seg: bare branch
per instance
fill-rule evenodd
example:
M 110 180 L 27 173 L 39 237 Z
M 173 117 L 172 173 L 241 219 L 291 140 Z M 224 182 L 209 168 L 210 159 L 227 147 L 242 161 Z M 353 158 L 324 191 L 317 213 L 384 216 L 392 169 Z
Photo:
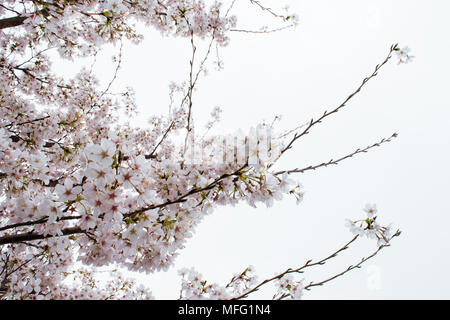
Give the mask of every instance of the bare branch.
M 116 66 L 115 71 L 113 77 L 108 84 L 106 88 L 102 93 L 100 96 L 101 99 L 108 91 L 109 91 L 111 86 L 115 81 L 116 79 L 121 66 L 122 60 L 123 42 L 121 38 L 120 40 L 120 45 L 118 62 Z
M 194 87 L 193 80 L 193 72 L 195 55 L 196 51 L 196 47 L 194 43 L 194 34 L 192 29 L 191 31 L 191 35 L 190 39 L 192 48 L 192 56 L 190 62 L 190 63 L 189 86 L 187 94 L 188 100 L 188 106 L 187 125 L 186 127 L 187 131 L 185 139 L 184 150 L 185 153 L 186 151 L 188 138 L 191 131 L 192 130 L 191 125 L 191 118 L 192 106 L 193 102 L 192 99 L 192 95 Z M 188 20 L 186 18 L 186 20 L 189 24 Z
M 275 280 L 280 279 L 284 276 L 288 274 L 295 273 L 303 273 L 306 268 L 318 265 L 323 265 L 329 260 L 337 256 L 341 252 L 347 249 L 350 245 L 352 243 L 359 237 L 356 235 L 348 242 L 343 246 L 325 258 L 320 260 L 316 262 L 312 262 L 312 260 L 308 260 L 304 265 L 295 269 L 290 268 L 279 274 L 278 274 L 271 278 L 266 279 L 260 283 L 244 293 L 238 296 L 231 299 L 232 300 L 237 300 L 242 299 L 246 297 L 250 294 L 255 292 L 259 290 L 259 288 Z
M 355 95 L 359 93 L 364 86 L 373 78 L 378 75 L 378 71 L 391 59 L 392 53 L 398 49 L 397 44 L 391 46 L 389 52 L 387 56 L 381 64 L 378 64 L 372 74 L 365 78 L 357 89 L 346 98 L 339 106 L 334 109 L 330 111 L 325 111 L 322 116 L 321 116 L 315 120 L 311 119 L 309 123 L 305 129 L 300 133 L 296 133 L 294 136 L 284 149 L 283 148 L 278 159 L 282 155 L 288 150 L 292 148 L 293 143 L 303 136 L 309 133 L 310 129 L 314 126 L 322 122 L 322 120 L 335 113 L 336 113 L 344 107 L 345 107 L 348 101 L 352 99 Z
M 266 279 L 244 293 L 238 296 L 229 300 L 237 300 L 245 298 L 249 295 L 259 290 L 263 286 L 269 283 L 279 279 L 288 274 L 295 273 L 303 273 L 306 268 L 314 266 L 323 265 L 343 251 L 349 248 L 350 244 L 357 240 L 359 236 L 355 235 L 352 239 L 343 246 L 325 258 L 315 262 L 312 262 L 312 260 L 308 260 L 304 265 L 295 269 L 290 268 L 279 274 L 278 274 L 271 278 Z M 361 259 L 357 264 L 349 266 L 348 268 L 341 272 L 331 277 L 326 279 L 319 282 L 312 282 L 305 286 L 304 289 L 307 290 L 315 286 L 320 286 L 330 281 L 339 277 L 356 268 L 360 268 L 363 263 L 377 255 L 383 248 L 390 246 L 390 244 L 388 243 L 378 247 L 377 250 L 367 257 Z M 398 231 L 391 237 L 390 237 L 389 241 L 401 234 L 400 230 L 396 230 Z M 281 300 L 289 296 L 289 294 L 283 294 L 277 300 Z
M 250 33 L 253 34 L 266 34 L 273 33 L 285 30 L 294 26 L 295 25 L 288 25 L 279 28 L 264 30 L 266 29 L 260 30 L 255 30 L 237 29 L 230 29 L 230 32 Z
M 260 2 L 261 1 L 253 0 L 249 0 L 251 4 L 253 4 L 259 7 L 261 10 L 269 13 L 276 18 L 279 18 L 285 21 L 287 20 L 287 18 L 286 16 L 275 13 L 271 8 L 263 6 Z
M 362 149 L 358 149 L 353 152 L 335 160 L 332 159 L 327 162 L 322 163 L 317 165 L 313 165 L 300 169 L 299 168 L 288 170 L 279 171 L 273 174 L 276 175 L 280 175 L 286 173 L 290 174 L 295 173 L 303 173 L 307 171 L 314 170 L 322 167 L 326 167 L 330 165 L 337 165 L 342 161 L 346 159 L 350 158 L 360 153 L 367 153 L 370 149 L 381 146 L 382 144 L 393 141 L 391 140 L 399 135 L 395 133 L 388 138 L 384 138 L 380 141 L 372 145 L 366 147 Z
M 343 275 L 354 269 L 359 268 L 360 268 L 363 263 L 369 260 L 374 257 L 383 249 L 390 246 L 390 244 L 386 244 L 378 247 L 376 251 L 375 251 L 370 255 L 361 259 L 357 264 L 349 266 L 348 268 L 341 272 L 331 277 L 326 279 L 319 282 L 312 282 L 304 287 L 304 289 L 309 290 L 313 287 L 317 286 L 321 286 L 326 283 Z M 391 238 L 391 239 L 400 235 L 401 233 L 399 229 Z

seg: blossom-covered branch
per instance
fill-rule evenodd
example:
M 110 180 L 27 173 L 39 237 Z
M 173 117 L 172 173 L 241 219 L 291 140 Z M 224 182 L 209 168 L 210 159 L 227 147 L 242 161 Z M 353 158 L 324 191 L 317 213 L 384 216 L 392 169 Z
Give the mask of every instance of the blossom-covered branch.
M 202 278 L 201 274 L 192 269 L 185 269 L 179 272 L 182 278 L 182 284 L 181 299 L 208 299 L 213 298 L 231 300 L 239 300 L 247 298 L 269 284 L 274 284 L 276 288 L 276 292 L 273 297 L 274 300 L 282 300 L 287 298 L 296 299 L 301 299 L 305 290 L 309 290 L 314 287 L 319 286 L 338 278 L 355 269 L 360 268 L 362 264 L 376 256 L 383 248 L 390 246 L 391 240 L 401 234 L 399 230 L 392 232 L 392 227 L 381 227 L 376 221 L 376 207 L 372 205 L 368 205 L 363 209 L 367 213 L 366 226 L 361 231 L 355 232 L 354 226 L 350 226 L 352 231 L 356 233 L 352 239 L 336 250 L 324 258 L 315 261 L 311 259 L 299 267 L 293 268 L 289 268 L 284 271 L 262 281 L 257 281 L 257 277 L 253 266 L 249 266 L 242 272 L 234 275 L 228 284 L 224 286 L 219 285 L 215 283 L 210 283 Z M 307 269 L 316 266 L 322 266 L 350 247 L 356 240 L 362 236 L 366 236 L 370 238 L 381 238 L 384 242 L 379 242 L 376 250 L 368 256 L 363 258 L 357 263 L 348 267 L 344 270 L 321 281 L 317 282 L 309 282 L 307 285 L 305 278 L 295 279 L 294 276 L 305 273 Z
M 301 183 L 292 179 L 289 175 L 331 165 L 390 141 L 395 135 L 335 160 L 302 169 L 274 171 L 271 166 L 315 125 L 341 109 L 387 62 L 395 50 L 403 63 L 413 59 L 408 50 L 392 46 L 388 56 L 341 105 L 291 132 L 280 134 L 276 126 L 263 124 L 232 134 L 211 134 L 210 129 L 219 120 L 220 108 L 215 108 L 203 134 L 195 130 L 193 93 L 212 50 L 229 44 L 229 32 L 236 29 L 237 19 L 231 14 L 235 1 L 225 10 L 220 1 L 207 5 L 201 0 L 140 0 L 75 1 L 7 0 L 0 5 L 0 261 L 0 297 L 8 299 L 79 299 L 152 298 L 150 291 L 124 278 L 115 271 L 112 282 L 103 286 L 94 285 L 96 268 L 113 264 L 119 269 L 150 273 L 168 269 L 204 217 L 220 206 L 229 206 L 244 202 L 254 207 L 260 202 L 268 206 L 288 195 L 302 202 L 304 192 Z M 170 85 L 170 115 L 153 115 L 145 128 L 133 126 L 137 108 L 132 87 L 116 95 L 110 92 L 121 68 L 122 46 L 142 41 L 134 22 L 141 22 L 159 31 L 165 36 L 179 36 L 189 40 L 191 47 L 188 80 L 182 85 Z M 82 68 L 72 77 L 61 77 L 52 68 L 51 51 L 57 51 L 62 59 L 95 56 L 106 43 L 120 45 L 112 79 L 102 88 L 91 68 Z M 247 296 L 263 285 L 254 282 L 253 271 L 251 267 L 233 277 L 223 290 L 198 280 L 199 276 L 192 270 L 182 273 L 191 280 L 184 282 L 181 293 L 208 294 L 215 298 Z M 387 228 L 378 226 L 373 218 L 350 222 L 351 231 L 376 238 L 382 245 L 389 240 Z M 290 27 L 296 20 L 293 14 L 280 15 L 259 1 L 250 0 L 254 7 L 282 23 L 281 28 Z M 208 40 L 203 58 L 198 60 L 197 41 Z M 265 283 L 281 280 L 295 272 L 289 271 Z M 296 274 L 310 266 L 324 263 L 327 259 L 298 268 Z M 184 142 L 175 138 L 186 133 Z M 74 268 L 76 262 L 84 268 Z

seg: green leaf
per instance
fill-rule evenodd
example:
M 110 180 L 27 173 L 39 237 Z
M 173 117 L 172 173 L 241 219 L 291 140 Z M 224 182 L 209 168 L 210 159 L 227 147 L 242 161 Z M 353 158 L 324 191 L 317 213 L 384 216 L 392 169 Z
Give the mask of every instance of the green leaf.
M 134 224 L 137 222 L 130 217 L 129 217 L 125 220 L 127 225 Z
M 170 231 L 171 230 L 174 228 L 174 225 L 177 220 L 169 220 L 166 218 L 163 222 L 163 226 L 167 227 Z

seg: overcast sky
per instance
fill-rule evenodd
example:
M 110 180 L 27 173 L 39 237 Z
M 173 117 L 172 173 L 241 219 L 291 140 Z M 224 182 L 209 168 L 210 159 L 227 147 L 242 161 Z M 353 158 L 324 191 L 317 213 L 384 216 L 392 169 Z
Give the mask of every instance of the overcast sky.
M 253 264 L 261 280 L 287 268 L 303 265 L 306 260 L 323 258 L 353 237 L 345 226 L 345 220 L 362 218 L 365 203 L 377 203 L 380 221 L 398 226 L 403 232 L 392 244 L 360 269 L 304 294 L 306 299 L 448 299 L 450 220 L 449 118 L 450 114 L 448 98 L 450 2 L 444 1 L 363 1 L 357 0 L 261 1 L 268 6 L 287 3 L 300 17 L 298 28 L 273 34 L 258 35 L 233 33 L 228 47 L 219 50 L 225 68 L 218 73 L 212 66 L 208 76 L 201 79 L 194 97 L 194 116 L 198 125 L 205 122 L 210 111 L 216 106 L 223 107 L 223 118 L 216 130 L 230 133 L 282 115 L 278 128 L 282 131 L 299 125 L 340 104 L 386 55 L 392 43 L 410 47 L 415 58 L 412 64 L 398 65 L 393 60 L 342 111 L 316 127 L 287 153 L 276 168 L 304 167 L 344 155 L 397 132 L 400 136 L 391 143 L 332 167 L 296 176 L 306 190 L 304 202 L 296 206 L 294 198 L 287 197 L 270 208 L 259 205 L 256 210 L 244 204 L 234 207 L 220 207 L 203 221 L 170 271 L 142 278 L 158 298 L 178 298 L 180 280 L 177 269 L 194 266 L 210 282 L 225 283 L 234 274 Z M 150 29 L 142 45 L 125 47 L 123 67 L 117 85 L 132 86 L 136 91 L 143 120 L 152 114 L 168 112 L 168 82 L 187 80 L 190 49 L 189 39 L 167 39 Z M 377 249 L 373 241 L 363 240 L 331 262 L 303 275 L 307 281 L 319 281 L 345 269 Z M 276 23 L 245 0 L 238 0 L 234 11 L 241 26 L 258 29 L 262 25 Z M 107 59 L 97 65 L 100 75 L 107 77 L 113 70 Z M 253 297 L 270 298 L 274 290 L 263 291 Z

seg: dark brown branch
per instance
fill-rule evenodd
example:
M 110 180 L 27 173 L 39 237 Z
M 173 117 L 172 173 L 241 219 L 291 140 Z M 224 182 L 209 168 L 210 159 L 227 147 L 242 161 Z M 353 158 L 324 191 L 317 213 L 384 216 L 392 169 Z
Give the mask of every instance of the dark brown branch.
M 21 14 L 21 13 L 17 11 L 2 4 L 0 4 L 0 7 L 4 8 L 5 10 L 15 13 L 15 14 L 20 16 Z
M 3 236 L 5 237 L 0 237 L 0 245 L 10 244 L 14 243 L 18 243 L 26 241 L 30 241 L 46 239 L 49 238 L 56 237 L 59 235 L 45 235 L 32 232 L 33 233 L 26 233 L 13 235 Z M 86 232 L 79 227 L 70 227 L 72 228 L 67 228 L 62 230 L 62 235 L 60 236 L 65 236 L 75 234 L 79 234 L 84 233 Z
M 21 25 L 25 23 L 23 22 L 31 16 L 23 16 L 20 15 L 18 16 L 8 18 L 0 19 L 0 30 L 3 29 L 20 26 Z M 50 14 L 48 10 L 48 9 L 45 8 L 43 9 L 35 12 L 30 15 L 32 16 L 40 14 L 47 18 Z
M 44 217 L 44 218 L 32 221 L 18 223 L 0 227 L 0 231 L 21 227 L 30 226 L 44 223 L 48 221 L 48 217 Z M 81 218 L 81 216 L 64 216 L 66 217 L 57 218 L 56 221 L 61 221 L 72 220 Z
M 0 30 L 3 29 L 14 27 L 21 26 L 28 17 L 20 16 L 15 16 L 17 17 L 5 18 L 0 20 Z
M 7 125 L 3 126 L 6 128 L 7 127 L 17 126 L 21 126 L 27 124 L 32 124 L 32 123 L 44 120 L 50 118 L 49 114 L 48 116 L 43 117 L 26 121 L 19 123 L 11 123 Z

